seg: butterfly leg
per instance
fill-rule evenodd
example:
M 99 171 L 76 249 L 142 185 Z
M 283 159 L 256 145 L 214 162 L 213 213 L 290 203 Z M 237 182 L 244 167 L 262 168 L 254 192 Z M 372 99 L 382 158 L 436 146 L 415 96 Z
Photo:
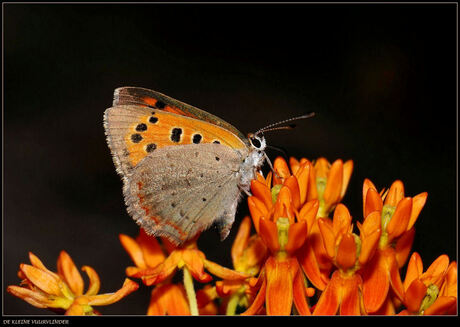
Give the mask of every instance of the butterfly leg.
M 274 168 L 269 158 L 266 153 L 267 152 L 263 152 L 265 158 L 270 167 L 271 170 L 275 176 L 275 177 L 280 178 L 274 169 Z
M 245 188 L 239 185 L 239 189 L 245 193 L 248 197 L 252 196 L 252 194 Z

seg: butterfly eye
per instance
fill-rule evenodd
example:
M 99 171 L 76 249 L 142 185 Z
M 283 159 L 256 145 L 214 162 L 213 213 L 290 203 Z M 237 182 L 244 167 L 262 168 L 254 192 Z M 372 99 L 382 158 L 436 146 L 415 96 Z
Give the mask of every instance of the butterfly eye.
M 257 149 L 260 149 L 262 145 L 260 139 L 258 137 L 254 137 L 250 139 L 252 146 L 253 146 Z

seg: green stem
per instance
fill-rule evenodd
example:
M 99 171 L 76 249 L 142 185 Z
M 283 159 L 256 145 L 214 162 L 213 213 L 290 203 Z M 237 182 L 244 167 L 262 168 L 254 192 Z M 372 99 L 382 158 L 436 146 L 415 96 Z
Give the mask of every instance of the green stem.
M 235 315 L 237 307 L 239 300 L 239 295 L 240 294 L 236 293 L 231 296 L 227 305 L 226 314 L 227 315 L 231 316 Z
M 196 295 L 193 282 L 193 279 L 190 272 L 186 266 L 184 266 L 183 269 L 183 279 L 184 285 L 188 299 L 189 304 L 190 312 L 192 316 L 197 316 L 199 315 L 198 310 Z

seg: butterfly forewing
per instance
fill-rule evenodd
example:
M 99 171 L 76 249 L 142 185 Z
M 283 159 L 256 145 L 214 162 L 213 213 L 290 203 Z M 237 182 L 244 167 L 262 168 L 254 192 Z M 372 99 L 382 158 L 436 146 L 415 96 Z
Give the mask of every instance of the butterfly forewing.
M 246 149 L 244 142 L 232 133 L 222 128 L 207 122 L 151 108 L 133 105 L 120 105 L 106 110 L 104 118 L 107 137 L 118 171 L 125 176 L 135 166 L 148 155 L 163 147 L 192 144 L 218 143 L 240 152 Z
M 172 98 L 159 92 L 148 89 L 137 87 L 120 87 L 115 90 L 114 95 L 113 106 L 124 105 L 139 105 L 157 109 L 201 120 L 221 127 L 231 132 L 240 138 L 243 142 L 247 142 L 245 136 L 240 131 L 230 124 L 218 117 L 200 109 Z

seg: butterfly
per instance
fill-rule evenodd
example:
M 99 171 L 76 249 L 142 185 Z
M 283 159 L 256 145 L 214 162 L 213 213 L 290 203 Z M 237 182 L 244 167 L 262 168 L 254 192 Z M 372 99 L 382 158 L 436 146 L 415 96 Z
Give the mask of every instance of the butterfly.
M 214 223 L 220 227 L 221 239 L 226 238 L 234 221 L 238 203 L 243 192 L 248 193 L 251 181 L 264 162 L 266 143 L 265 138 L 258 133 L 244 135 L 233 126 L 221 119 L 207 112 L 152 90 L 136 87 L 121 87 L 114 91 L 113 106 L 104 112 L 104 126 L 107 140 L 117 172 L 122 177 L 124 198 L 128 212 L 149 235 L 166 237 L 177 245 L 191 239 Z

